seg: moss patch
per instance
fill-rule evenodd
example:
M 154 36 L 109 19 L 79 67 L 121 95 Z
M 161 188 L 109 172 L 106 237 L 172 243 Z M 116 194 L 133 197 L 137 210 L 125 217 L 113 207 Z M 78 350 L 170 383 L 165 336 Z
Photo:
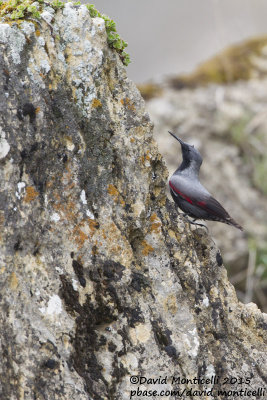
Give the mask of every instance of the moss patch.
M 56 10 L 65 6 L 65 2 L 59 0 L 55 0 L 51 2 L 47 2 L 43 0 L 11 0 L 4 2 L 0 0 L 0 21 L 5 22 L 15 21 L 29 19 L 40 19 L 44 6 L 49 6 Z M 107 16 L 99 12 L 93 4 L 88 4 L 87 7 L 92 18 L 99 17 L 105 21 L 108 45 L 118 53 L 123 64 L 127 66 L 130 62 L 130 55 L 124 51 L 128 44 L 121 38 L 117 32 L 115 22 Z M 82 3 L 78 2 L 73 2 L 74 5 L 79 5 Z
M 145 100 L 149 100 L 155 97 L 157 97 L 161 95 L 163 91 L 163 89 L 158 85 L 154 83 L 144 83 L 146 84 L 141 84 L 137 85 L 138 88 L 142 96 Z
M 130 55 L 123 50 L 129 45 L 118 35 L 115 22 L 107 16 L 103 14 L 96 10 L 95 6 L 90 4 L 91 5 L 87 5 L 87 7 L 89 11 L 92 18 L 99 17 L 103 19 L 104 19 L 107 34 L 108 42 L 109 46 L 117 51 L 123 63 L 123 64 L 127 66 L 130 62 Z
M 179 89 L 186 87 L 193 87 L 205 85 L 211 83 L 224 84 L 234 82 L 238 80 L 249 80 L 256 72 L 259 76 L 263 73 L 257 67 L 257 57 L 261 57 L 262 50 L 267 44 L 267 36 L 262 36 L 262 37 L 250 39 L 242 43 L 230 47 L 203 63 L 191 74 L 178 76 L 171 79 L 170 82 L 173 87 Z

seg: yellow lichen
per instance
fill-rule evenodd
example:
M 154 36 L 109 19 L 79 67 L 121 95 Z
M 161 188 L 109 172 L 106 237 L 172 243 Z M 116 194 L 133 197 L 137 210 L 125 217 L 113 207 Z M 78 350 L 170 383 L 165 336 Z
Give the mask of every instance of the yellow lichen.
M 102 104 L 100 100 L 95 98 L 96 99 L 93 99 L 92 103 L 92 107 L 95 108 L 102 107 Z
M 28 203 L 34 200 L 39 194 L 34 188 L 35 187 L 29 186 L 28 187 L 27 186 L 25 190 L 26 192 L 26 196 L 25 194 L 24 200 L 27 204 Z
M 117 189 L 113 184 L 109 184 L 108 187 L 108 193 L 113 196 L 117 198 L 119 195 L 119 193 Z

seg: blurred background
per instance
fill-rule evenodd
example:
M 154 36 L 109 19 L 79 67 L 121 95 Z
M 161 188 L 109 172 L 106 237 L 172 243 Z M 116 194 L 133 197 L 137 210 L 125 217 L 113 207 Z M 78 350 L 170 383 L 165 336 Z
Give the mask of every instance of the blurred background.
M 115 20 L 118 32 L 128 43 L 128 48 L 132 61 L 127 69 L 129 77 L 137 83 L 142 83 L 150 79 L 160 79 L 167 75 L 189 72 L 198 64 L 234 42 L 238 42 L 249 37 L 267 34 L 266 20 L 267 12 L 267 0 L 167 0 L 163 1 L 157 0 L 136 0 L 131 2 L 123 0 L 95 0 L 94 3 L 97 9 Z
M 164 2 L 157 0 L 127 2 L 123 0 L 95 0 L 94 4 L 98 10 L 114 19 L 119 33 L 129 44 L 128 49 L 132 62 L 127 68 L 128 75 L 138 86 L 147 104 L 147 108 L 154 125 L 154 135 L 171 175 L 181 161 L 181 148 L 166 131 L 172 130 L 185 141 L 196 145 L 204 159 L 200 176 L 203 183 L 245 229 L 243 233 L 230 226 L 215 222 L 207 224 L 211 235 L 221 250 L 230 280 L 235 286 L 239 299 L 246 303 L 253 301 L 267 313 L 267 26 L 266 22 L 267 0 L 168 0 Z

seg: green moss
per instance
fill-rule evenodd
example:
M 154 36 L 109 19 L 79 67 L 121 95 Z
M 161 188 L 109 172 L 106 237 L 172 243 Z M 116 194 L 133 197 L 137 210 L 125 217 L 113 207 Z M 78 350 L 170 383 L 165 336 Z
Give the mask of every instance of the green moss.
M 103 19 L 104 19 L 107 34 L 107 38 L 109 46 L 117 51 L 123 63 L 127 66 L 130 62 L 130 58 L 129 54 L 124 51 L 128 44 L 123 40 L 121 38 L 117 32 L 115 22 L 107 16 L 103 14 L 102 14 L 96 9 L 94 5 L 90 4 L 91 5 L 87 5 L 87 7 L 89 11 L 92 18 L 99 17 Z
M 262 49 L 267 45 L 267 36 L 262 36 L 264 37 L 254 38 L 230 47 L 203 63 L 191 74 L 178 76 L 171 79 L 170 82 L 172 86 L 178 89 L 186 87 L 193 87 L 206 85 L 211 83 L 222 84 L 230 83 L 240 80 L 249 80 L 255 73 L 260 76 L 264 73 L 258 69 L 255 63 L 255 57 L 261 56 Z
M 63 2 L 59 0 L 54 0 L 53 2 L 52 0 L 51 6 L 55 9 L 63 8 L 64 6 L 64 2 Z
M 16 20 L 29 17 L 36 18 L 40 18 L 40 14 L 39 12 L 40 6 L 38 3 L 42 4 L 41 0 L 35 2 L 37 4 L 33 4 L 34 2 L 35 1 L 29 0 L 11 0 L 7 2 L 1 2 L 0 5 L 0 17 L 4 22 L 10 20 Z
M 43 8 L 44 0 L 10 0 L 6 2 L 0 1 L 0 22 L 2 19 L 3 22 L 8 21 L 25 19 L 29 18 L 40 19 L 40 14 Z M 130 58 L 129 54 L 125 52 L 125 48 L 127 47 L 127 43 L 120 37 L 116 30 L 116 25 L 114 21 L 107 16 L 102 14 L 96 9 L 94 5 L 88 3 L 87 7 L 92 18 L 99 17 L 105 20 L 105 26 L 107 34 L 107 39 L 109 47 L 115 50 L 119 55 L 123 63 L 126 67 L 130 62 Z M 51 2 L 46 2 L 45 4 L 50 6 L 55 9 L 64 8 L 65 2 L 58 0 L 54 0 Z M 74 5 L 78 5 L 82 4 L 78 1 L 73 3 Z

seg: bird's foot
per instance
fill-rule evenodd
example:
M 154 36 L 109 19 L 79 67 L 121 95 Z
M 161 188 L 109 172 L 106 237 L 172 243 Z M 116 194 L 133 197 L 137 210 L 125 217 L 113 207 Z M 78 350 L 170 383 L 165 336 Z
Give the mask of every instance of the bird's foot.
M 196 219 L 193 220 L 193 221 L 188 218 L 187 214 L 181 214 L 186 220 L 188 222 L 191 224 L 196 225 L 202 227 L 203 227 L 207 230 L 207 234 L 209 232 L 208 227 L 203 224 L 197 223 L 195 221 Z

